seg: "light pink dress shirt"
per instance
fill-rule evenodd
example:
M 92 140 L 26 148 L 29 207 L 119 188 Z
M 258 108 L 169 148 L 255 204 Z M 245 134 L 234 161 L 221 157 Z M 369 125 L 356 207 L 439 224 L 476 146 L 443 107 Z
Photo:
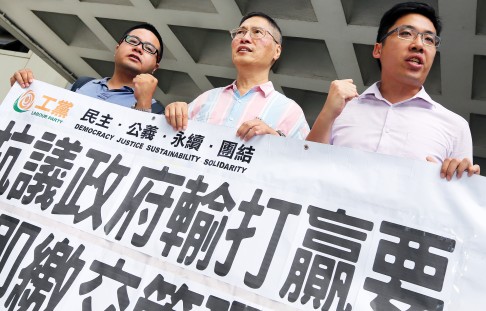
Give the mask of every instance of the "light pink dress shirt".
M 472 140 L 470 130 L 467 121 L 460 116 L 448 110 L 438 103 L 432 100 L 423 87 L 414 97 L 399 103 L 392 104 L 382 97 L 377 82 L 359 96 L 348 103 L 341 114 L 335 121 L 332 128 L 331 145 L 345 146 L 362 150 L 423 160 L 428 156 L 432 156 L 442 163 L 445 158 L 468 158 L 472 160 Z

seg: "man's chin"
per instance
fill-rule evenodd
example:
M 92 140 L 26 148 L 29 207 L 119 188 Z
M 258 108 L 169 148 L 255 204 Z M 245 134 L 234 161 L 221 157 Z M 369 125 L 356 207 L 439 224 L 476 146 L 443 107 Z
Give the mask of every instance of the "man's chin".
M 233 58 L 233 63 L 235 67 L 243 67 L 254 66 L 256 63 L 254 59 L 253 58 L 245 57 L 235 57 L 237 58 Z
M 141 68 L 140 64 L 138 65 L 137 65 L 133 63 L 129 63 L 127 64 L 123 64 L 125 65 L 121 67 L 127 72 L 128 72 L 133 75 L 137 75 L 143 73 L 142 69 Z
M 412 87 L 417 88 L 421 88 L 425 82 L 425 78 L 421 77 L 411 76 L 413 77 L 408 77 L 406 83 Z

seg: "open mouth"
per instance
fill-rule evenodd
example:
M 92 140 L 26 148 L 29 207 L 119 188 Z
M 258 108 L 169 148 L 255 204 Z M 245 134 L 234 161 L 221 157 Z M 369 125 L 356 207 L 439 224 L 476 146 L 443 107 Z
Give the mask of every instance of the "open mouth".
M 251 52 L 253 51 L 249 48 L 245 46 L 240 46 L 239 48 L 238 46 L 237 52 Z
M 130 54 L 128 57 L 132 59 L 134 59 L 139 62 L 141 62 L 141 60 L 138 56 L 134 54 Z
M 412 58 L 408 58 L 407 61 L 418 65 L 423 65 L 423 59 L 419 57 L 410 57 Z

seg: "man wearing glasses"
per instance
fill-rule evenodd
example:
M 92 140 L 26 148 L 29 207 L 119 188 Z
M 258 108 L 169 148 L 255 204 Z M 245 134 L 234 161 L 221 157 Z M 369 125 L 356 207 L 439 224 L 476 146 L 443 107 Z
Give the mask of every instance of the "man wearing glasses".
M 254 12 L 243 17 L 238 28 L 230 31 L 232 39 L 232 59 L 237 71 L 237 78 L 233 83 L 225 87 L 210 90 L 197 97 L 189 106 L 182 102 L 176 102 L 166 106 L 165 113 L 168 122 L 177 130 L 186 130 L 188 119 L 237 128 L 237 137 L 247 140 L 257 135 L 268 134 L 293 137 L 303 139 L 308 135 L 309 128 L 303 112 L 299 105 L 274 89 L 269 77 L 270 69 L 280 56 L 282 37 L 280 28 L 273 19 L 264 13 Z
M 479 174 L 480 166 L 472 164 L 472 143 L 471 134 L 466 120 L 435 102 L 425 91 L 423 85 L 433 63 L 440 41 L 441 23 L 433 8 L 423 3 L 409 2 L 398 4 L 385 13 L 381 20 L 372 56 L 378 60 L 381 71 L 381 80 L 359 95 L 352 80 L 332 81 L 326 102 L 306 140 L 360 149 L 368 151 L 442 163 L 440 174 L 442 178 L 451 179 L 455 173 L 459 179 L 466 170 L 468 175 Z
M 81 78 L 73 84 L 72 90 L 78 93 L 82 94 L 127 107 L 148 112 L 162 113 L 164 107 L 152 98 L 157 86 L 157 79 L 152 75 L 158 67 L 163 53 L 163 48 L 162 39 L 160 35 L 153 25 L 146 23 L 134 26 L 127 30 L 123 35 L 115 48 L 114 62 L 115 66 L 113 76 L 100 79 L 90 79 L 86 77 Z M 34 76 L 30 69 L 24 69 L 16 72 L 10 79 L 11 86 L 17 81 L 22 87 L 27 87 L 33 82 Z

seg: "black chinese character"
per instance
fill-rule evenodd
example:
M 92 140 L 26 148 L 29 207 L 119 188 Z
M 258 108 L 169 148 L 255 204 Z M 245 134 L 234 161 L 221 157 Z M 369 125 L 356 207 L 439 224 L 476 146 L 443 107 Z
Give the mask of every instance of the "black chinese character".
M 380 232 L 398 238 L 398 243 L 384 239 L 380 240 L 373 268 L 374 271 L 388 276 L 392 279 L 387 283 L 367 277 L 363 288 L 379 295 L 371 303 L 373 310 L 398 310 L 389 300 L 395 300 L 410 305 L 412 310 L 442 310 L 444 306 L 443 301 L 432 297 L 411 291 L 402 287 L 401 282 L 403 281 L 438 292 L 442 291 L 443 284 L 447 270 L 448 259 L 430 250 L 436 249 L 451 253 L 455 250 L 455 241 L 451 239 L 385 221 L 381 223 Z
M 85 295 L 91 292 L 103 283 L 103 277 L 110 279 L 122 284 L 117 290 L 118 306 L 121 311 L 125 310 L 129 306 L 130 302 L 127 290 L 127 286 L 136 289 L 140 284 L 142 278 L 122 270 L 126 261 L 120 258 L 114 267 L 97 260 L 93 261 L 89 269 L 98 274 L 98 276 L 91 280 L 81 284 L 79 290 L 80 295 Z M 84 299 L 82 305 L 84 311 L 92 311 L 92 297 L 90 296 Z M 100 309 L 95 310 L 115 310 L 117 309 L 112 303 L 108 308 Z
M 133 311 L 163 310 L 163 305 L 156 302 L 150 300 L 149 297 L 156 293 L 155 298 L 156 296 L 157 301 L 161 301 L 165 300 L 168 295 L 172 297 L 175 293 L 177 288 L 174 284 L 165 281 L 162 275 L 158 274 L 151 282 L 151 283 L 144 288 L 144 297 L 140 297 L 137 302 Z
M 4 296 L 10 283 L 15 275 L 27 252 L 30 248 L 41 230 L 40 228 L 31 224 L 24 222 L 21 223 L 18 229 L 19 220 L 10 216 L 4 214 L 0 216 L 0 226 L 7 230 L 0 234 L 0 274 L 4 275 L 4 280 L 0 287 L 0 298 Z M 5 272 L 3 273 L 5 266 L 9 259 L 10 258 L 16 260 L 8 267 L 9 271 L 7 276 L 5 278 Z M 19 242 L 22 238 L 22 243 L 19 248 Z
M 245 214 L 238 229 L 228 229 L 226 235 L 226 240 L 233 241 L 227 257 L 224 263 L 217 261 L 215 264 L 215 273 L 221 276 L 227 275 L 230 270 L 242 241 L 255 235 L 256 227 L 249 227 L 250 220 L 254 216 L 261 216 L 265 206 L 258 204 L 262 193 L 262 189 L 256 189 L 251 200 L 252 201 L 242 201 L 239 207 L 239 210 L 245 213 Z
M 85 262 L 79 258 L 84 250 L 84 245 L 79 245 L 77 249 L 73 252 L 73 247 L 69 245 L 69 240 L 65 239 L 61 242 L 57 242 L 53 248 L 49 248 L 49 244 L 53 241 L 54 237 L 51 233 L 45 240 L 35 248 L 33 262 L 28 266 L 22 269 L 19 274 L 19 279 L 23 281 L 13 288 L 6 302 L 5 306 L 10 306 L 9 310 L 24 311 L 31 310 L 31 306 L 35 305 L 36 310 L 40 310 L 46 299 L 48 299 L 47 306 L 41 310 L 54 310 L 57 305 L 73 283 L 84 266 Z M 51 294 L 49 299 L 46 295 Z
M 266 207 L 269 209 L 275 210 L 279 212 L 279 214 L 263 259 L 259 270 L 256 275 L 249 272 L 245 273 L 244 283 L 251 288 L 257 288 L 261 287 L 265 279 L 277 247 L 287 219 L 292 215 L 296 216 L 300 214 L 302 206 L 298 204 L 274 198 L 270 198 Z M 240 209 L 245 211 L 245 217 L 242 222 L 244 221 L 250 211 L 254 204 L 258 202 L 258 198 L 254 203 L 247 204 L 246 208 Z M 248 223 L 244 223 L 246 228 Z M 228 231 L 227 240 L 229 233 Z M 252 201 L 256 198 L 254 197 Z
M 53 146 L 52 142 L 56 139 L 56 135 L 45 131 L 42 140 L 38 140 L 34 145 L 35 151 L 33 151 L 30 157 L 31 161 L 25 162 L 24 169 L 28 171 L 35 172 L 38 166 L 34 161 L 40 161 L 44 160 L 37 173 L 33 176 L 24 172 L 20 172 L 12 187 L 7 197 L 8 199 L 13 198 L 19 199 L 27 189 L 28 194 L 22 197 L 22 204 L 30 204 L 35 199 L 35 203 L 40 203 L 42 211 L 46 209 L 53 203 L 54 197 L 58 189 L 62 186 L 63 182 L 62 178 L 66 177 L 66 172 L 70 170 L 73 166 L 73 162 L 77 155 L 82 149 L 82 147 L 79 141 L 72 143 L 66 138 L 59 140 L 55 143 L 55 147 L 52 151 L 52 156 L 48 156 L 44 158 L 44 153 L 50 152 Z M 33 178 L 34 184 L 29 185 Z
M 213 221 L 215 216 L 199 210 L 188 234 L 177 260 L 180 264 L 183 260 L 185 265 L 190 265 L 194 260 L 200 250 L 206 253 L 205 259 L 197 261 L 197 267 L 200 271 L 206 268 L 226 225 L 228 216 L 224 216 L 221 221 Z M 229 191 L 229 184 L 225 182 L 212 192 L 205 195 L 201 200 L 201 205 L 208 205 L 208 208 L 215 211 L 222 212 L 226 209 L 227 211 L 231 211 L 236 204 Z M 192 254 L 187 255 L 191 249 Z
M 347 301 L 347 297 L 353 279 L 355 268 L 350 262 L 354 263 L 358 261 L 361 245 L 358 241 L 365 241 L 367 237 L 366 231 L 371 231 L 374 223 L 347 215 L 343 209 L 334 212 L 313 206 L 309 206 L 308 210 L 310 227 L 306 232 L 302 245 L 310 250 L 302 248 L 297 249 L 289 274 L 278 295 L 283 298 L 288 294 L 288 302 L 296 302 L 302 291 L 301 304 L 304 305 L 313 297 L 313 307 L 317 309 L 323 304 L 322 310 L 329 310 L 337 299 L 337 310 L 351 310 L 351 306 Z M 289 292 L 292 287 L 293 291 Z
M 5 153 L 0 163 L 0 171 L 4 171 L 4 172 L 0 180 L 0 195 L 4 193 L 8 188 L 10 184 L 8 177 L 11 171 L 19 156 L 23 149 L 11 146 Z M 34 136 L 28 134 L 31 125 L 27 124 L 24 128 L 23 132 L 16 132 L 12 133 L 11 131 L 16 122 L 11 121 L 5 130 L 0 130 L 0 148 L 4 142 L 11 140 L 25 144 L 29 145 L 34 141 Z M 8 161 L 8 166 L 4 169 L 7 164 Z
M 126 134 L 137 137 L 139 137 L 139 131 L 141 131 L 141 123 L 137 122 L 129 126 L 129 130 Z
M 190 192 L 185 192 L 181 195 L 167 224 L 167 228 L 171 231 L 164 231 L 161 236 L 160 240 L 166 243 L 162 253 L 163 257 L 167 257 L 173 245 L 174 246 L 182 246 L 183 238 L 178 234 L 187 232 L 198 207 L 200 205 L 202 198 L 198 193 L 204 193 L 208 187 L 207 183 L 203 182 L 204 176 L 200 175 L 196 180 L 189 179 L 186 184 L 186 188 L 190 190 Z
M 188 138 L 185 148 L 190 149 L 194 149 L 198 151 L 203 142 L 203 141 L 205 137 L 202 135 L 195 134 L 191 134 Z
M 123 156 L 117 155 L 104 171 L 95 176 L 95 172 L 101 163 L 108 163 L 112 155 L 93 149 L 89 149 L 86 156 L 94 160 L 85 175 L 84 173 L 86 169 L 83 167 L 79 168 L 63 195 L 60 201 L 53 207 L 52 214 L 74 215 L 74 223 L 77 223 L 92 216 L 92 226 L 94 230 L 102 224 L 101 211 L 103 205 L 113 193 L 124 177 L 128 175 L 130 168 L 120 164 Z M 80 204 L 85 202 L 78 202 L 84 191 L 89 191 L 92 186 L 97 191 L 93 195 L 94 199 L 90 206 L 79 212 L 81 208 Z M 107 182 L 110 178 L 110 183 Z
M 210 242 L 219 224 L 216 220 L 213 224 L 214 216 L 205 212 L 198 212 L 182 248 L 177 260 L 180 264 L 184 261 L 184 265 L 189 265 L 193 262 L 201 248 L 203 252 L 207 251 L 210 243 L 212 244 L 210 245 L 207 258 L 209 259 L 213 252 L 216 245 Z M 218 241 L 221 235 L 215 235 L 216 241 Z M 223 225 L 225 225 L 227 217 L 225 215 Z M 198 269 L 201 269 L 201 265 L 198 265 Z M 193 254 L 188 255 L 190 250 Z
M 110 124 L 111 120 L 113 120 L 113 118 L 108 114 L 106 115 L 102 115 L 100 121 L 96 124 L 94 125 L 100 126 L 104 128 L 108 128 L 108 126 L 106 125 Z
M 202 224 L 203 221 L 208 221 L 211 225 L 209 231 L 202 225 L 191 228 L 187 242 L 188 245 L 195 244 L 195 247 L 199 250 L 206 253 L 205 257 L 197 262 L 196 267 L 199 270 L 205 270 L 207 267 L 216 248 L 218 242 L 223 234 L 228 220 L 228 216 L 223 216 L 220 222 L 216 221 L 213 222 L 214 216 L 204 212 L 198 212 L 195 221 L 196 224 Z M 192 256 L 185 257 L 184 263 L 189 266 L 195 258 L 196 253 L 195 251 Z M 196 243 L 192 243 L 191 239 L 193 240 L 197 240 L 197 234 L 204 234 L 205 239 L 199 242 L 203 244 Z
M 225 157 L 231 159 L 233 159 L 232 158 L 237 146 L 237 143 L 229 141 L 223 140 L 220 149 L 218 153 L 218 157 Z
M 190 290 L 186 284 L 181 285 L 179 289 L 176 292 L 176 286 L 164 280 L 164 279 L 161 275 L 157 275 L 155 279 L 144 289 L 144 297 L 140 297 L 133 311 L 165 310 L 174 310 L 174 307 L 182 302 L 182 310 L 186 311 L 195 310 L 194 306 L 201 306 L 204 299 L 204 296 Z M 158 302 L 154 302 L 148 299 L 154 294 Z M 162 301 L 166 299 L 167 295 L 171 297 L 170 302 L 162 303 Z
M 186 138 L 186 137 L 182 131 L 180 131 L 173 137 L 173 141 L 171 143 L 174 147 L 178 147 L 180 144 L 183 148 L 184 146 L 184 141 Z
M 5 142 L 9 141 L 12 135 L 12 132 L 11 132 L 15 123 L 14 121 L 10 121 L 5 130 L 0 130 L 0 148 L 2 147 Z M 30 128 L 30 125 L 29 126 Z
M 156 193 L 150 192 L 154 187 L 153 180 L 162 181 L 174 185 L 180 186 L 184 184 L 185 177 L 167 172 L 169 167 L 164 167 L 161 171 L 146 167 L 142 167 L 140 171 L 120 206 L 107 223 L 104 228 L 105 233 L 109 234 L 114 227 L 118 224 L 123 216 L 126 217 L 117 234 L 114 239 L 120 240 L 125 232 L 138 209 L 144 201 L 156 205 L 156 209 L 150 222 L 143 235 L 134 234 L 131 243 L 138 247 L 144 246 L 148 241 L 159 220 L 161 215 L 165 208 L 170 208 L 174 200 L 171 196 L 174 188 L 173 186 L 168 186 L 163 196 Z M 144 208 L 140 214 L 138 224 L 141 225 L 147 222 L 148 208 Z M 144 179 L 149 179 L 146 183 L 141 186 Z
M 235 160 L 237 160 L 243 162 L 250 163 L 251 160 L 255 150 L 253 146 L 245 147 L 245 145 L 243 143 L 238 149 L 237 153 L 236 151 Z
M 96 121 L 98 116 L 100 113 L 100 112 L 93 109 L 88 109 L 88 110 L 80 120 L 85 121 L 87 121 L 92 124 Z
M 158 127 L 151 125 L 147 125 L 143 130 L 141 136 L 142 139 L 154 140 L 153 139 L 158 129 Z

